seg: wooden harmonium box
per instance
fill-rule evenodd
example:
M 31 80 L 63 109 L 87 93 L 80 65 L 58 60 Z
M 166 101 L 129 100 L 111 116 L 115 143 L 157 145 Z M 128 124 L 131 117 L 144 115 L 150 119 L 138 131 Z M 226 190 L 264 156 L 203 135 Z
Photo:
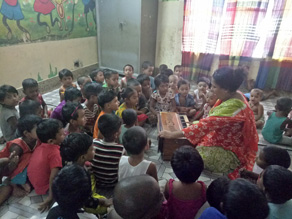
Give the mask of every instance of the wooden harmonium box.
M 189 121 L 186 115 L 183 114 L 183 115 L 172 112 L 160 112 L 159 116 L 158 117 L 158 132 L 165 130 L 172 132 L 181 130 L 189 126 Z M 175 150 L 181 146 L 186 145 L 192 145 L 186 138 L 170 139 L 160 138 L 159 136 L 158 143 L 158 150 L 161 152 L 163 160 L 168 161 L 170 161 L 173 154 Z

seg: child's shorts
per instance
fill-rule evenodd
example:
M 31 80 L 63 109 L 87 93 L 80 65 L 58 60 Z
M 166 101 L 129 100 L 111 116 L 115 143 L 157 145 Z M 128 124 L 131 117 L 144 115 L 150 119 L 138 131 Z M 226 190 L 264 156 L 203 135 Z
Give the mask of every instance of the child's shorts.
M 11 178 L 11 183 L 13 184 L 17 184 L 22 185 L 26 183 L 27 181 L 27 168 L 25 168 L 22 172 L 18 174 L 12 179 Z

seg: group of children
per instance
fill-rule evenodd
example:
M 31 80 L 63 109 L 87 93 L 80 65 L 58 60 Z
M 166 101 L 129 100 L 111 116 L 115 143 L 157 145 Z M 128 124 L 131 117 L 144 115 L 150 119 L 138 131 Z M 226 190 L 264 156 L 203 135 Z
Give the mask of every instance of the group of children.
M 239 213 L 244 218 L 264 218 L 269 214 L 287 215 L 291 213 L 291 192 L 292 183 L 289 179 L 291 172 L 287 169 L 290 165 L 290 158 L 283 149 L 266 147 L 260 154 L 256 162 L 261 171 L 254 173 L 242 170 L 240 175 L 250 181 L 240 179 L 232 182 L 220 179 L 214 181 L 208 189 L 203 182 L 197 181 L 205 167 L 203 161 L 197 150 L 189 146 L 182 146 L 174 154 L 171 161 L 172 168 L 179 181 L 171 180 L 165 184 L 164 196 L 159 191 L 156 163 L 144 159 L 144 152 L 150 148 L 150 142 L 145 131 L 142 127 L 146 122 L 152 125 L 157 123 L 157 115 L 161 112 L 174 112 L 186 114 L 193 121 L 205 118 L 217 100 L 216 95 L 209 89 L 211 85 L 210 80 L 204 76 L 198 80 L 198 88 L 190 94 L 190 83 L 182 78 L 182 67 L 178 65 L 172 70 L 161 64 L 159 75 L 152 77 L 154 66 L 149 62 L 143 62 L 142 73 L 135 79 L 133 65 L 126 64 L 123 69 L 125 75 L 119 84 L 119 73 L 109 69 L 95 70 L 88 76 L 80 76 L 77 81 L 80 91 L 73 82 L 73 73 L 65 68 L 58 73 L 62 85 L 59 90 L 60 104 L 50 111 L 39 92 L 37 80 L 25 79 L 22 84 L 25 97 L 19 102 L 18 93 L 14 87 L 7 85 L 0 86 L 0 102 L 2 106 L 0 121 L 2 132 L 7 143 L 5 148 L 0 152 L 0 177 L 7 176 L 0 188 L 0 205 L 11 195 L 24 196 L 34 188 L 38 195 L 48 194 L 47 198 L 40 204 L 39 211 L 49 210 L 54 200 L 59 204 L 50 210 L 47 218 L 56 218 L 60 216 L 70 218 L 78 218 L 77 213 L 81 207 L 87 212 L 98 215 L 107 213 L 107 207 L 114 206 L 107 218 L 194 218 L 204 207 L 207 200 L 211 207 L 204 211 L 200 218 L 238 218 Z M 292 106 L 292 100 L 288 98 L 280 98 L 277 102 L 276 111 L 272 112 L 263 129 L 263 136 L 278 138 L 281 142 L 286 137 L 281 137 L 284 130 L 289 133 L 290 121 L 287 116 Z M 250 95 L 250 105 L 254 112 L 256 123 L 263 126 L 263 108 L 260 103 L 261 91 L 255 88 Z M 242 203 L 249 202 L 250 196 L 243 196 L 252 192 L 256 203 L 241 207 Z M 259 188 L 266 192 L 266 197 L 260 192 Z M 278 185 L 281 191 L 275 191 Z M 259 189 L 255 184 L 257 178 Z M 16 108 L 19 103 L 19 113 Z M 284 181 L 286 186 L 281 186 Z

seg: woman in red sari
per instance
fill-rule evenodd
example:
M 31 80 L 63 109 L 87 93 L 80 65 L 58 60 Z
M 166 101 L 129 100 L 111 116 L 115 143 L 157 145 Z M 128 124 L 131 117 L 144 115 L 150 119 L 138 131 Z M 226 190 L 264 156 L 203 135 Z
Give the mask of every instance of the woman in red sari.
M 216 103 L 209 113 L 208 117 L 202 119 L 196 124 L 194 124 L 180 131 L 175 132 L 163 131 L 159 133 L 160 137 L 175 139 L 181 137 L 185 137 L 193 144 L 194 144 L 204 160 L 205 169 L 209 170 L 213 172 L 218 172 L 228 174 L 229 178 L 234 179 L 239 177 L 239 169 L 244 168 L 248 170 L 252 170 L 255 160 L 258 147 L 258 135 L 256 129 L 253 113 L 248 103 L 241 93 L 237 91 L 244 79 L 244 72 L 240 69 L 234 70 L 228 67 L 223 67 L 214 72 L 212 80 L 212 86 L 211 90 L 216 94 L 218 99 Z

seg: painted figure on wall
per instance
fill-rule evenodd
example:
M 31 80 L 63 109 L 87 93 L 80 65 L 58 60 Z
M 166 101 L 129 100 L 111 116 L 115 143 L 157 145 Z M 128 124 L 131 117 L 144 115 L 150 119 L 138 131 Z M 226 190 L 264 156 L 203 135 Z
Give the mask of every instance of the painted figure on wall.
M 57 13 L 58 13 L 60 20 L 60 30 L 63 30 L 63 27 L 62 26 L 64 21 L 64 23 L 65 30 L 68 30 L 66 23 L 65 17 L 65 13 L 63 5 L 63 2 L 65 2 L 65 0 L 55 0 L 56 4 Z
M 37 17 L 37 21 L 40 26 L 46 26 L 46 30 L 48 34 L 49 32 L 50 34 L 51 30 L 47 22 L 41 22 L 40 19 L 41 14 L 45 15 L 49 14 L 50 16 L 51 25 L 53 28 L 55 24 L 57 21 L 60 29 L 60 30 L 62 29 L 61 26 L 61 24 L 58 18 L 53 19 L 52 15 L 52 11 L 55 9 L 55 5 L 50 1 L 52 0 L 35 0 L 34 4 L 34 8 L 35 12 L 38 12 Z
M 23 32 L 23 39 L 25 42 L 30 40 L 30 34 L 22 25 L 21 27 L 20 21 L 24 19 L 24 15 L 23 15 L 21 7 L 18 1 L 19 0 L 3 0 L 1 7 L 0 12 L 3 16 L 2 21 L 3 24 L 8 31 L 7 35 L 7 39 L 10 40 L 11 40 L 12 36 L 12 31 L 10 27 L 7 22 L 7 19 L 12 20 L 16 20 L 17 27 Z
M 82 2 L 84 5 L 84 11 L 86 22 L 86 31 L 89 31 L 88 19 L 87 17 L 90 10 L 92 13 L 93 19 L 96 24 L 96 16 L 95 5 L 95 1 L 93 0 L 82 0 Z

